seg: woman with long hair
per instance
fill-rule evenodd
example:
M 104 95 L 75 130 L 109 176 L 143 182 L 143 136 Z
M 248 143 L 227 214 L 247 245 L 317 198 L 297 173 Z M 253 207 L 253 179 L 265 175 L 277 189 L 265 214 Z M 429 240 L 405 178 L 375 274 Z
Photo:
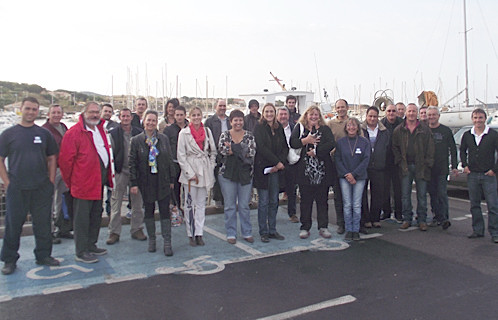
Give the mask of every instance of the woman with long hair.
M 345 240 L 360 240 L 359 231 L 360 227 L 362 199 L 363 191 L 367 177 L 367 169 L 369 162 L 371 150 L 369 141 L 361 135 L 360 121 L 355 118 L 349 118 L 344 129 L 347 135 L 337 141 L 335 156 L 336 166 L 342 194 L 346 234 Z
M 255 158 L 253 185 L 257 188 L 258 194 L 258 215 L 259 233 L 261 237 L 261 241 L 267 243 L 271 239 L 284 240 L 285 238 L 276 231 L 276 218 L 278 207 L 278 199 L 280 186 L 284 187 L 283 175 L 284 165 L 286 161 L 288 152 L 288 147 L 283 128 L 276 119 L 276 110 L 274 104 L 268 103 L 264 105 L 259 123 L 254 127 L 254 135 L 257 147 Z
M 144 123 L 144 132 L 133 137 L 131 141 L 129 160 L 130 172 L 131 193 L 136 195 L 140 189 L 142 195 L 145 209 L 144 218 L 149 241 L 148 248 L 149 252 L 156 252 L 156 229 L 154 215 L 156 201 L 158 202 L 159 208 L 161 227 L 161 231 L 164 241 L 164 254 L 167 256 L 173 256 L 171 241 L 171 220 L 169 208 L 170 196 L 176 174 L 173 163 L 168 138 L 157 131 L 158 112 L 151 110 L 145 112 Z
M 225 226 L 227 234 L 227 242 L 231 244 L 236 244 L 237 226 L 237 207 L 239 213 L 241 233 L 244 240 L 250 243 L 255 242 L 252 233 L 252 228 L 250 220 L 250 212 L 249 203 L 252 193 L 252 175 L 254 158 L 256 151 L 256 144 L 253 134 L 249 131 L 243 129 L 244 125 L 244 115 L 242 111 L 235 109 L 229 114 L 229 120 L 232 128 L 226 131 L 221 134 L 218 149 L 222 157 L 221 164 L 218 177 L 220 184 L 224 200 L 224 204 Z
M 203 230 L 205 219 L 205 209 L 207 192 L 214 186 L 214 170 L 216 163 L 216 157 L 217 151 L 213 137 L 210 129 L 204 126 L 202 122 L 202 110 L 198 107 L 194 107 L 189 111 L 190 121 L 189 125 L 181 130 L 178 138 L 177 157 L 181 170 L 179 182 L 183 184 L 185 197 L 185 220 L 190 246 L 204 245 L 203 236 Z M 191 218 L 187 207 L 191 207 L 193 211 L 193 215 Z M 191 200 L 190 204 L 187 202 Z
M 290 143 L 291 147 L 295 149 L 301 149 L 300 160 L 296 163 L 297 179 L 301 196 L 300 208 L 301 212 L 300 216 L 301 230 L 299 235 L 301 239 L 305 239 L 309 237 L 312 224 L 312 210 L 313 202 L 316 202 L 317 208 L 317 215 L 319 235 L 325 238 L 330 238 L 331 234 L 328 229 L 328 191 L 335 178 L 335 174 L 330 156 L 330 152 L 335 146 L 335 140 L 331 130 L 326 124 L 318 106 L 314 105 L 307 108 L 294 128 L 291 136 Z

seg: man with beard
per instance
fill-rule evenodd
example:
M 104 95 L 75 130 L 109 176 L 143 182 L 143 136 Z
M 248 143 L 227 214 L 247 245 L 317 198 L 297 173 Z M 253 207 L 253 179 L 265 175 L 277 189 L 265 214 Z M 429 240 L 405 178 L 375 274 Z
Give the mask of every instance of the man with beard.
M 85 263 L 93 263 L 98 262 L 97 256 L 106 254 L 108 250 L 96 247 L 101 223 L 103 186 L 107 183 L 112 189 L 113 185 L 113 166 L 109 140 L 100 117 L 100 106 L 94 102 L 88 102 L 84 108 L 80 117 L 79 122 L 67 131 L 62 141 L 59 159 L 59 164 L 62 176 L 73 197 L 74 230 L 75 234 L 76 260 Z

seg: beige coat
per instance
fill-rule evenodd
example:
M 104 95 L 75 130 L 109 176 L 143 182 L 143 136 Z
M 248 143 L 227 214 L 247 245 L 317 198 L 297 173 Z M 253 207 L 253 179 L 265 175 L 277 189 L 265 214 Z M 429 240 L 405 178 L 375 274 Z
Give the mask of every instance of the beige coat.
M 188 184 L 188 180 L 197 175 L 199 182 L 197 185 L 193 180 L 190 185 L 197 187 L 206 187 L 208 190 L 212 188 L 215 182 L 214 171 L 216 164 L 216 159 L 217 151 L 212 134 L 209 128 L 205 127 L 206 133 L 206 138 L 204 142 L 204 150 L 201 150 L 195 141 L 188 126 L 180 131 L 178 139 L 177 158 L 181 169 L 181 173 L 178 181 L 183 184 Z

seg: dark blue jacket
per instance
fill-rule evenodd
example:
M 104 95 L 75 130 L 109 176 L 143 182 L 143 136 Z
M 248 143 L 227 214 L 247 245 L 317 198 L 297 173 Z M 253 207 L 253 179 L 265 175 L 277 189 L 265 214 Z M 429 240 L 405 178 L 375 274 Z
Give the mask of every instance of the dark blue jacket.
M 359 136 L 355 138 L 350 138 L 347 136 L 338 140 L 337 143 L 335 155 L 335 160 L 337 171 L 339 178 L 343 178 L 348 173 L 352 173 L 356 180 L 365 180 L 368 178 L 367 171 L 371 152 L 370 143 L 366 138 Z
M 386 160 L 387 156 L 391 149 L 391 136 L 389 131 L 380 121 L 378 124 L 379 127 L 373 150 L 371 150 L 370 160 L 368 168 L 375 170 L 382 171 L 386 169 Z M 370 141 L 370 138 L 368 133 L 366 121 L 362 125 L 362 129 L 365 137 Z
M 122 171 L 125 156 L 128 157 L 128 153 L 125 153 L 124 146 L 124 131 L 120 125 L 109 132 L 111 134 L 113 143 L 112 147 L 114 160 L 114 164 L 116 173 L 121 173 Z M 141 129 L 133 126 L 131 126 L 131 137 L 135 136 L 141 133 L 142 131 Z M 130 140 L 130 146 L 131 144 L 131 138 Z

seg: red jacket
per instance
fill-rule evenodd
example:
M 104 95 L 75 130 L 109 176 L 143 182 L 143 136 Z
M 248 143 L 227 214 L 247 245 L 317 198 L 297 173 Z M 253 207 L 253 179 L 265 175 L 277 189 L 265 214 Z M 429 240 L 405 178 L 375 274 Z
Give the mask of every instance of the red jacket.
M 69 129 L 65 134 L 62 140 L 58 160 L 61 173 L 63 179 L 70 190 L 73 197 L 86 200 L 102 200 L 102 188 L 99 156 L 93 141 L 92 132 L 88 131 L 84 123 L 83 115 L 80 115 L 79 122 Z M 112 152 L 110 152 L 110 144 L 105 130 L 103 127 L 103 120 L 97 126 L 97 127 L 104 141 L 105 147 L 109 155 L 108 179 L 111 188 L 113 185 L 113 173 Z

